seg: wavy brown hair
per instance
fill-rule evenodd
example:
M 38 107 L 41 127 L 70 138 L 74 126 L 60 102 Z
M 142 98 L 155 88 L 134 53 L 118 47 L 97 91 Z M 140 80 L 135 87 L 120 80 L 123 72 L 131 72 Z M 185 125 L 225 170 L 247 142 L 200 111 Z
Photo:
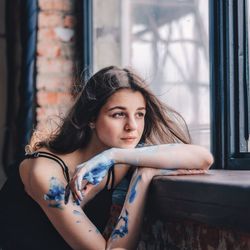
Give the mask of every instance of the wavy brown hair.
M 62 120 L 62 124 L 51 134 L 46 139 L 40 140 L 36 140 L 33 135 L 33 141 L 30 152 L 36 150 L 42 147 L 45 147 L 55 153 L 69 153 L 87 146 L 91 137 L 91 130 L 89 126 L 90 122 L 96 119 L 102 106 L 104 105 L 109 97 L 117 91 L 124 88 L 128 88 L 139 92 L 145 97 L 146 105 L 145 126 L 140 143 L 153 144 L 178 143 L 190 143 L 190 136 L 185 122 L 181 115 L 160 101 L 148 88 L 144 80 L 132 70 L 128 68 L 119 68 L 115 66 L 110 66 L 100 70 L 89 79 L 77 96 L 74 104 L 68 113 L 66 117 Z

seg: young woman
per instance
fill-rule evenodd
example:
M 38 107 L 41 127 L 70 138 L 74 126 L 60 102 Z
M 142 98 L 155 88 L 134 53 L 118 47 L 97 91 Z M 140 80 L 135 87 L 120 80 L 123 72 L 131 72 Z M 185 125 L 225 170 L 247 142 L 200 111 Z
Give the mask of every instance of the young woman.
M 44 140 L 38 140 L 35 133 L 29 147 L 29 152 L 1 191 L 0 230 L 2 249 L 119 249 L 135 249 L 138 242 L 144 206 L 149 185 L 154 175 L 163 175 L 172 169 L 176 170 L 173 174 L 200 173 L 209 168 L 213 161 L 211 154 L 202 147 L 189 144 L 189 136 L 184 122 L 178 114 L 164 105 L 149 91 L 141 78 L 130 70 L 111 66 L 101 70 L 91 77 L 77 97 L 75 103 L 58 129 Z M 112 194 L 112 190 L 127 176 L 129 171 L 132 176 L 126 198 L 116 225 L 108 240 L 103 237 L 102 233 L 108 220 Z

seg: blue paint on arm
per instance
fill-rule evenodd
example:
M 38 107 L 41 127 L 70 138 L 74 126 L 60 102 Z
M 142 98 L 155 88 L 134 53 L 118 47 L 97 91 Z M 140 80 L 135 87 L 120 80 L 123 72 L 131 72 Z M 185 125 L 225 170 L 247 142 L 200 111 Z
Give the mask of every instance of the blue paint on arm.
M 86 173 L 83 177 L 83 179 L 87 179 L 86 180 L 94 185 L 96 185 L 101 182 L 104 177 L 106 176 L 107 172 L 108 171 L 110 167 L 114 165 L 114 161 L 113 160 L 109 160 L 109 161 L 102 163 L 100 163 L 94 168 L 90 171 Z
M 76 210 L 73 210 L 73 214 L 81 216 L 79 215 L 82 215 L 82 213 Z
M 65 188 L 55 177 L 51 177 L 50 182 L 50 187 L 48 193 L 44 195 L 44 200 L 50 201 L 48 206 L 50 207 L 62 209 L 62 202 L 64 199 L 65 192 Z
M 178 170 L 175 168 L 170 168 L 168 169 L 162 169 L 160 170 L 160 174 L 165 175 L 170 175 Z
M 116 229 L 112 232 L 111 237 L 112 239 L 116 239 L 118 237 L 122 238 L 128 234 L 128 212 L 129 211 L 125 210 L 125 214 L 124 215 L 119 217 L 118 222 L 119 224 L 119 221 L 123 220 L 123 224 L 117 229 Z
M 137 191 L 136 193 L 136 188 L 139 182 L 139 180 L 140 182 L 142 178 L 140 174 L 136 179 L 132 186 L 129 196 L 129 203 L 132 203 L 136 197 Z

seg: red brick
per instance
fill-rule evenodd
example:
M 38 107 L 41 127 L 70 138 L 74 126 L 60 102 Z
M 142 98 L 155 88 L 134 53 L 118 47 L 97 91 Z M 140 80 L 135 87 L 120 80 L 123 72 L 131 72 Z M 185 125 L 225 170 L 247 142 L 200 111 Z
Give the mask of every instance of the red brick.
M 56 10 L 69 11 L 69 12 L 74 10 L 74 0 L 54 0 L 54 5 Z
M 63 32 L 59 31 L 63 29 L 62 27 L 57 27 L 51 28 L 51 27 L 49 28 L 42 28 L 38 30 L 38 41 L 44 40 L 49 41 L 61 41 L 72 44 L 74 41 L 74 30 L 71 31 L 73 31 L 73 35 L 70 40 L 71 41 L 65 41 L 64 36 L 66 35 L 61 33 Z M 71 30 L 67 28 L 64 30 L 69 31 Z
M 60 105 L 58 104 L 68 105 L 72 102 L 72 98 L 70 93 L 64 92 L 51 92 L 45 91 L 39 90 L 41 91 L 37 91 L 37 102 L 39 106 L 45 106 L 49 107 L 51 105 Z
M 36 86 L 38 90 L 60 91 L 64 92 L 71 91 L 71 86 L 72 88 L 74 80 L 73 77 L 70 75 L 48 75 L 44 75 L 38 74 L 37 77 L 36 82 Z
M 39 29 L 38 32 L 38 40 L 44 40 L 42 39 L 51 40 L 57 40 L 57 36 L 55 32 L 54 28 L 41 28 L 43 29 Z
M 52 10 L 65 11 L 70 12 L 74 11 L 74 0 L 39 0 L 39 6 L 41 10 Z
M 75 57 L 77 52 L 76 53 L 76 48 L 74 43 L 70 42 L 72 43 L 60 43 L 61 51 L 60 55 L 65 58 L 75 61 Z
M 53 105 L 55 106 L 47 107 L 37 107 L 36 109 L 37 121 L 42 122 L 42 121 L 46 121 L 49 117 L 50 118 L 52 119 L 57 118 L 57 116 L 62 117 L 60 118 L 64 117 L 70 107 L 70 105 L 64 106 L 66 105 Z
M 64 18 L 64 27 L 71 28 L 75 27 L 76 23 L 77 22 L 75 17 L 71 15 L 66 15 Z
M 38 56 L 42 56 L 50 58 L 54 58 L 60 56 L 61 54 L 61 47 L 59 43 L 53 43 L 45 41 L 41 42 L 38 42 L 37 47 L 37 52 Z
M 50 59 L 46 59 L 42 57 L 37 57 L 37 71 L 40 73 L 72 73 L 74 69 L 74 62 L 71 60 L 64 59 L 62 58 Z
M 39 29 L 44 27 L 48 27 L 63 26 L 65 21 L 61 13 L 56 12 L 45 12 L 43 11 L 39 13 L 38 17 L 38 21 Z

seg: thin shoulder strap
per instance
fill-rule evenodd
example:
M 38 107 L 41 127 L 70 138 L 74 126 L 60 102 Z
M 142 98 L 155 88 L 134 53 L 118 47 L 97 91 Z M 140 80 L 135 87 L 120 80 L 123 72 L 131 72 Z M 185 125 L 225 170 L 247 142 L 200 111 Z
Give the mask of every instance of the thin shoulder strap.
M 35 158 L 42 157 L 51 159 L 57 162 L 61 167 L 65 178 L 68 183 L 69 183 L 70 180 L 68 167 L 67 166 L 63 160 L 57 156 L 51 153 L 42 151 L 38 151 L 30 154 L 26 154 L 25 157 L 26 158 Z
M 114 171 L 114 166 L 113 166 L 109 168 L 108 173 L 107 181 L 106 182 L 105 187 L 107 190 L 113 190 L 114 184 L 114 178 L 115 180 Z M 109 184 L 111 178 L 111 185 L 110 189 L 108 189 L 108 186 Z

